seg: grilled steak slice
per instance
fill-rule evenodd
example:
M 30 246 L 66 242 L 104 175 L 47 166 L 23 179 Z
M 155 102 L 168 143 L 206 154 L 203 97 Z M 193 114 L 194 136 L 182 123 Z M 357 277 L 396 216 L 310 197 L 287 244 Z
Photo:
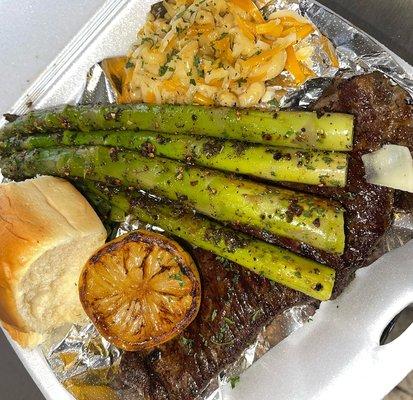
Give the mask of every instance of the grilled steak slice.
M 193 399 L 204 389 L 206 385 L 223 367 L 236 360 L 240 354 L 256 337 L 259 330 L 275 316 L 287 308 L 295 305 L 314 302 L 304 295 L 271 282 L 230 262 L 221 260 L 211 253 L 197 248 L 193 253 L 201 274 L 202 284 L 202 305 L 197 317 L 181 336 L 163 345 L 148 354 L 138 353 L 128 353 L 123 356 L 121 367 L 123 373 L 122 378 L 125 388 L 133 388 L 124 392 L 124 399 L 136 399 L 132 396 L 135 388 L 137 392 L 143 391 L 148 399 L 173 399 L 180 400 Z
M 371 74 L 359 76 L 346 81 L 337 80 L 316 104 L 315 108 L 319 110 L 333 109 L 337 111 L 352 113 L 356 118 L 356 126 L 355 149 L 365 153 L 379 148 L 384 144 L 397 144 L 407 146 L 413 154 L 413 112 L 412 101 L 403 89 L 394 85 L 380 73 L 376 72 Z M 413 194 L 405 192 L 396 192 L 395 205 L 400 209 L 411 212 L 413 211 Z
M 354 148 L 350 156 L 347 186 L 343 188 L 320 187 L 308 185 L 292 184 L 283 184 L 290 188 L 323 196 L 340 201 L 346 209 L 346 252 L 340 257 L 326 253 L 299 242 L 275 236 L 262 231 L 254 230 L 238 226 L 237 228 L 272 243 L 284 246 L 291 250 L 330 265 L 336 269 L 338 275 L 334 290 L 335 297 L 341 293 L 353 276 L 356 269 L 365 266 L 373 246 L 384 233 L 391 223 L 394 197 L 394 190 L 369 184 L 364 179 L 364 167 L 361 159 L 361 155 L 379 148 L 388 143 L 406 145 L 413 153 L 413 106 L 409 104 L 408 94 L 380 73 L 376 72 L 371 74 L 361 75 L 347 80 L 337 79 L 312 108 L 324 114 L 330 111 L 349 113 L 355 115 L 355 125 Z M 403 193 L 396 196 L 398 207 L 413 212 L 412 194 Z
M 356 131 L 354 146 L 356 150 L 368 152 L 380 148 L 385 142 L 407 146 L 413 152 L 413 108 L 411 104 L 411 99 L 403 89 L 395 85 L 381 73 L 375 72 L 368 74 L 362 75 L 346 80 L 336 79 L 332 85 L 315 104 L 314 109 L 321 111 L 332 111 L 350 113 L 354 115 Z
M 199 267 L 203 286 L 203 297 L 199 315 L 181 336 L 147 353 L 126 353 L 121 362 L 121 372 L 116 382 L 123 391 L 125 399 L 138 399 L 140 394 L 151 400 L 187 400 L 196 398 L 211 380 L 225 367 L 236 360 L 249 343 L 253 341 L 260 329 L 285 309 L 298 304 L 317 303 L 304 295 L 268 281 L 232 263 L 218 259 L 213 254 L 196 248 L 193 253 Z M 337 80 L 314 108 L 320 112 L 337 111 L 352 113 L 356 116 L 355 148 L 351 155 L 348 183 L 346 189 L 328 188 L 300 185 L 289 185 L 294 188 L 337 199 L 346 206 L 346 252 L 340 257 L 321 252 L 304 244 L 272 236 L 260 231 L 249 232 L 271 242 L 277 243 L 330 265 L 337 270 L 335 294 L 340 293 L 350 280 L 355 269 L 362 266 L 377 240 L 384 234 L 391 222 L 394 190 L 367 184 L 363 178 L 362 154 L 385 143 L 401 143 L 413 149 L 413 108 L 406 103 L 406 93 L 394 86 L 381 74 L 375 73 L 344 80 Z

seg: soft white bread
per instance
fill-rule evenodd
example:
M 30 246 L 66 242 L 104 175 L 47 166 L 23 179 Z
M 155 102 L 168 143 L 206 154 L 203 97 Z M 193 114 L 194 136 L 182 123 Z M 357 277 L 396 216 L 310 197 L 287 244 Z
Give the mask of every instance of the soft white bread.
M 84 197 L 68 182 L 62 179 L 46 176 L 17 183 L 0 184 L 0 317 L 6 330 L 22 347 L 32 347 L 42 341 L 46 334 L 64 323 L 77 323 L 86 319 L 78 295 L 78 280 L 82 267 L 97 248 L 104 244 L 106 237 L 106 231 L 99 218 Z

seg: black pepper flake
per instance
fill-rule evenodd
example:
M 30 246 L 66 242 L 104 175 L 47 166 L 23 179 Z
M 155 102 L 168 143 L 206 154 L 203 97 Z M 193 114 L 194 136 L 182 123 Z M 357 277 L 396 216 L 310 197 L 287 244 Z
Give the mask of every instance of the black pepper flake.
M 281 151 L 275 151 L 273 155 L 273 159 L 278 161 L 278 160 L 282 159 L 283 156 Z
M 232 231 L 224 228 L 209 228 L 205 231 L 204 238 L 208 241 L 210 241 L 215 244 L 220 244 L 221 240 L 225 243 L 226 249 L 229 253 L 233 253 L 237 249 L 246 247 L 249 241 Z
M 284 153 L 278 150 L 276 151 L 275 151 L 272 157 L 274 160 L 278 161 L 282 159 L 289 161 L 292 159 L 290 158 L 292 158 L 290 153 Z
M 202 150 L 204 154 L 207 158 L 210 158 L 215 156 L 219 154 L 222 150 L 224 145 L 222 141 L 218 139 L 211 139 L 204 143 Z
M 110 157 L 113 162 L 115 162 L 119 160 L 118 153 L 118 149 L 114 148 L 110 148 L 109 153 Z
M 238 157 L 242 156 L 245 152 L 249 145 L 247 143 L 243 142 L 235 141 L 234 143 L 233 141 L 232 147 L 235 153 Z
M 314 218 L 313 225 L 318 228 L 319 226 L 320 228 L 320 218 L 316 218 L 315 220 Z
M 165 144 L 171 142 L 171 139 L 161 135 L 159 135 L 156 137 L 156 141 L 160 144 Z
M 196 158 L 192 155 L 186 155 L 184 158 L 184 160 L 185 164 L 190 165 L 194 165 L 194 158 Z
M 19 115 L 7 113 L 3 114 L 3 115 L 7 122 L 11 123 L 12 122 L 16 121 L 19 117 Z
M 198 118 L 197 115 L 193 114 L 192 115 L 191 117 L 193 121 L 197 121 Z
M 147 357 L 148 362 L 152 363 L 160 359 L 161 357 L 161 351 L 158 349 L 154 349 L 156 350 L 151 351 Z
M 155 146 L 151 143 L 150 142 L 146 142 L 141 145 L 141 154 L 146 157 L 150 158 L 154 158 L 156 154 L 156 150 Z
M 321 283 L 317 283 L 314 287 L 314 290 L 317 291 L 321 291 L 323 289 L 323 285 Z
M 262 139 L 265 140 L 270 141 L 272 139 L 272 135 L 267 133 L 265 133 L 262 135 Z
M 301 215 L 303 211 L 303 207 L 302 206 L 298 204 L 298 199 L 292 198 L 294 199 L 291 199 L 288 209 L 286 213 L 286 220 L 289 224 L 293 220 L 294 216 L 299 216 Z
M 188 201 L 188 196 L 183 194 L 178 194 L 178 193 L 176 194 L 177 196 L 178 201 L 184 202 Z
M 316 115 L 319 120 L 322 116 L 323 116 L 325 112 L 322 110 L 316 110 Z

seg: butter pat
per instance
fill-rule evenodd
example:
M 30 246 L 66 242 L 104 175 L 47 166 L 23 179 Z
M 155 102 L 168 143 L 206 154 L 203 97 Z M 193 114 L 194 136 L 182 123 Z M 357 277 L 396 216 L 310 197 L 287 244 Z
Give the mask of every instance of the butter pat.
M 367 182 L 381 186 L 384 186 L 413 193 L 413 160 L 410 152 L 408 148 L 403 146 L 389 144 L 374 152 L 362 156 L 362 160 L 365 168 L 365 176 Z

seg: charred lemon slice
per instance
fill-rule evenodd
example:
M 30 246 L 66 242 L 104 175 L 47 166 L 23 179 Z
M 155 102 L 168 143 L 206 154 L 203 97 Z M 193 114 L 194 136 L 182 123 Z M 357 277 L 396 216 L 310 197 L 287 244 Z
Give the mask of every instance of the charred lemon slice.
M 154 347 L 173 338 L 191 323 L 199 310 L 201 295 L 200 281 L 198 271 L 190 255 L 175 242 L 160 234 L 142 230 L 138 230 L 122 236 L 108 243 L 96 252 L 85 265 L 80 277 L 79 286 L 80 299 L 85 310 L 101 335 L 117 347 L 129 351 L 141 350 Z

